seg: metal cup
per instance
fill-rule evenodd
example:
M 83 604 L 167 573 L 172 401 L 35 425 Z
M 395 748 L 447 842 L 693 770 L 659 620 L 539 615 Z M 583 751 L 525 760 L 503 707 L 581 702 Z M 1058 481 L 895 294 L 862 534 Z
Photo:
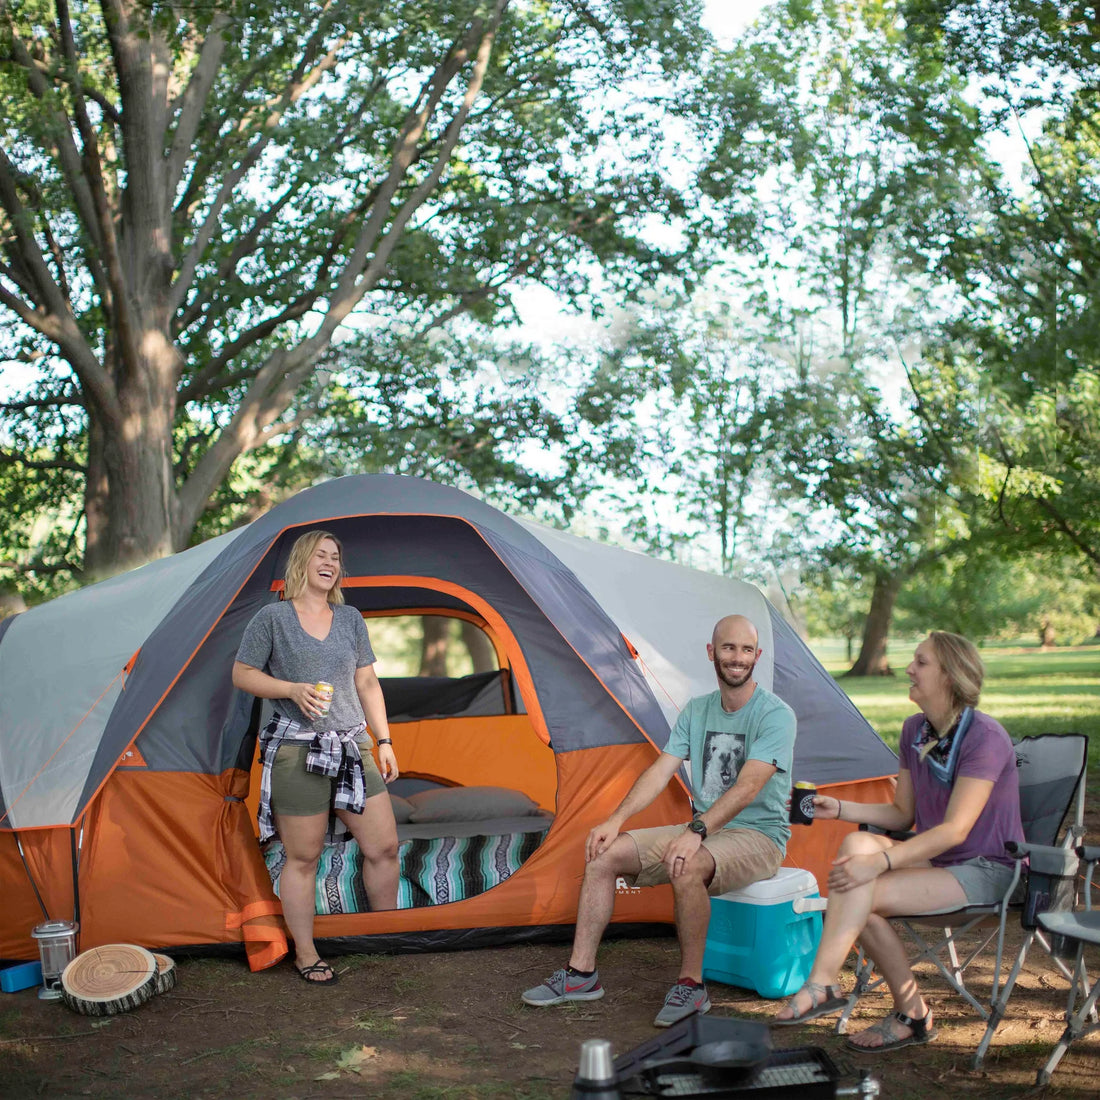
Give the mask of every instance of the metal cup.
M 804 781 L 795 783 L 791 793 L 789 819 L 791 824 L 810 825 L 814 817 L 814 798 L 816 794 L 816 784 Z
M 604 1039 L 591 1039 L 583 1042 L 581 1046 L 579 1064 L 571 1095 L 576 1098 L 583 1097 L 587 1100 L 616 1100 L 620 1095 L 617 1084 L 611 1054 L 611 1043 Z

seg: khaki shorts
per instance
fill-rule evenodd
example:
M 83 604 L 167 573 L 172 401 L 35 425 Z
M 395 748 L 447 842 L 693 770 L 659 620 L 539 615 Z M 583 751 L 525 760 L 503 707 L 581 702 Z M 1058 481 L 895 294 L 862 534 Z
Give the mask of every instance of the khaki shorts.
M 714 859 L 715 873 L 708 887 L 708 894 L 716 896 L 774 876 L 783 861 L 783 854 L 775 843 L 759 831 L 748 828 L 722 828 L 709 835 L 702 843 Z M 662 861 L 670 844 L 686 830 L 682 824 L 627 831 L 636 845 L 642 869 L 633 882 L 630 875 L 624 876 L 629 885 L 648 886 L 670 882 L 668 872 Z
M 329 813 L 335 781 L 330 777 L 306 771 L 305 763 L 309 748 L 309 742 L 283 744 L 279 747 L 272 765 L 271 784 L 271 813 L 292 816 L 311 816 Z M 365 746 L 362 753 L 365 793 L 366 799 L 386 791 L 386 785 L 370 752 L 369 746 Z

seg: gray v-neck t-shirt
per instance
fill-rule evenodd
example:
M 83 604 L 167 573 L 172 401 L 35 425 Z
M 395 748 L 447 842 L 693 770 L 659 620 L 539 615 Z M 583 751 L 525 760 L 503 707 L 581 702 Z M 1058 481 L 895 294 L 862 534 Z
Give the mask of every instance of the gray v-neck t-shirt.
M 309 720 L 290 699 L 273 700 L 278 712 L 298 722 L 303 729 L 319 731 L 352 729 L 362 724 L 365 717 L 353 681 L 358 668 L 376 663 L 367 629 L 359 610 L 347 605 L 332 605 L 333 619 L 326 639 L 317 639 L 305 631 L 291 602 L 281 601 L 261 608 L 246 626 L 236 657 L 237 661 L 265 672 L 277 679 L 305 683 L 328 682 L 334 686 L 333 698 L 328 716 Z

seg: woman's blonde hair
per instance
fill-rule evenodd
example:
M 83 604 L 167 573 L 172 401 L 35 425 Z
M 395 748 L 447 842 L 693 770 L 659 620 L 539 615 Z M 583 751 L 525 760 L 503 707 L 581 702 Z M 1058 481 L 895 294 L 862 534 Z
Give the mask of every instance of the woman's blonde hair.
M 939 663 L 947 678 L 952 696 L 952 703 L 956 716 L 967 706 L 977 707 L 985 673 L 984 665 L 976 646 L 966 638 L 957 634 L 941 631 L 933 631 L 927 636 Z
M 327 599 L 330 604 L 339 605 L 345 603 L 341 588 L 344 575 L 343 563 L 344 551 L 339 539 L 329 532 L 321 530 L 312 530 L 300 536 L 294 543 L 290 553 L 285 573 L 284 590 L 284 599 L 290 600 L 298 597 L 306 590 L 308 579 L 308 564 L 319 543 L 326 539 L 333 541 L 338 548 L 340 561 L 335 581 L 327 594 Z

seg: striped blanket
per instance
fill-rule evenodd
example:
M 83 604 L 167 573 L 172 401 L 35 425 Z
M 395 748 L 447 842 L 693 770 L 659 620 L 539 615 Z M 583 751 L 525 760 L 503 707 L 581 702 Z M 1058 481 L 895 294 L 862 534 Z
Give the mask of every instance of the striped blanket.
M 506 880 L 541 844 L 546 831 L 531 831 L 518 833 L 405 840 L 399 846 L 400 873 L 398 903 L 400 909 L 437 905 L 476 896 Z M 362 856 L 355 841 L 349 838 L 344 842 L 325 846 L 319 862 L 316 884 L 316 911 L 319 915 L 370 911 L 362 881 Z M 279 895 L 279 879 L 286 860 L 285 851 L 277 839 L 266 847 L 264 855 L 275 893 Z

